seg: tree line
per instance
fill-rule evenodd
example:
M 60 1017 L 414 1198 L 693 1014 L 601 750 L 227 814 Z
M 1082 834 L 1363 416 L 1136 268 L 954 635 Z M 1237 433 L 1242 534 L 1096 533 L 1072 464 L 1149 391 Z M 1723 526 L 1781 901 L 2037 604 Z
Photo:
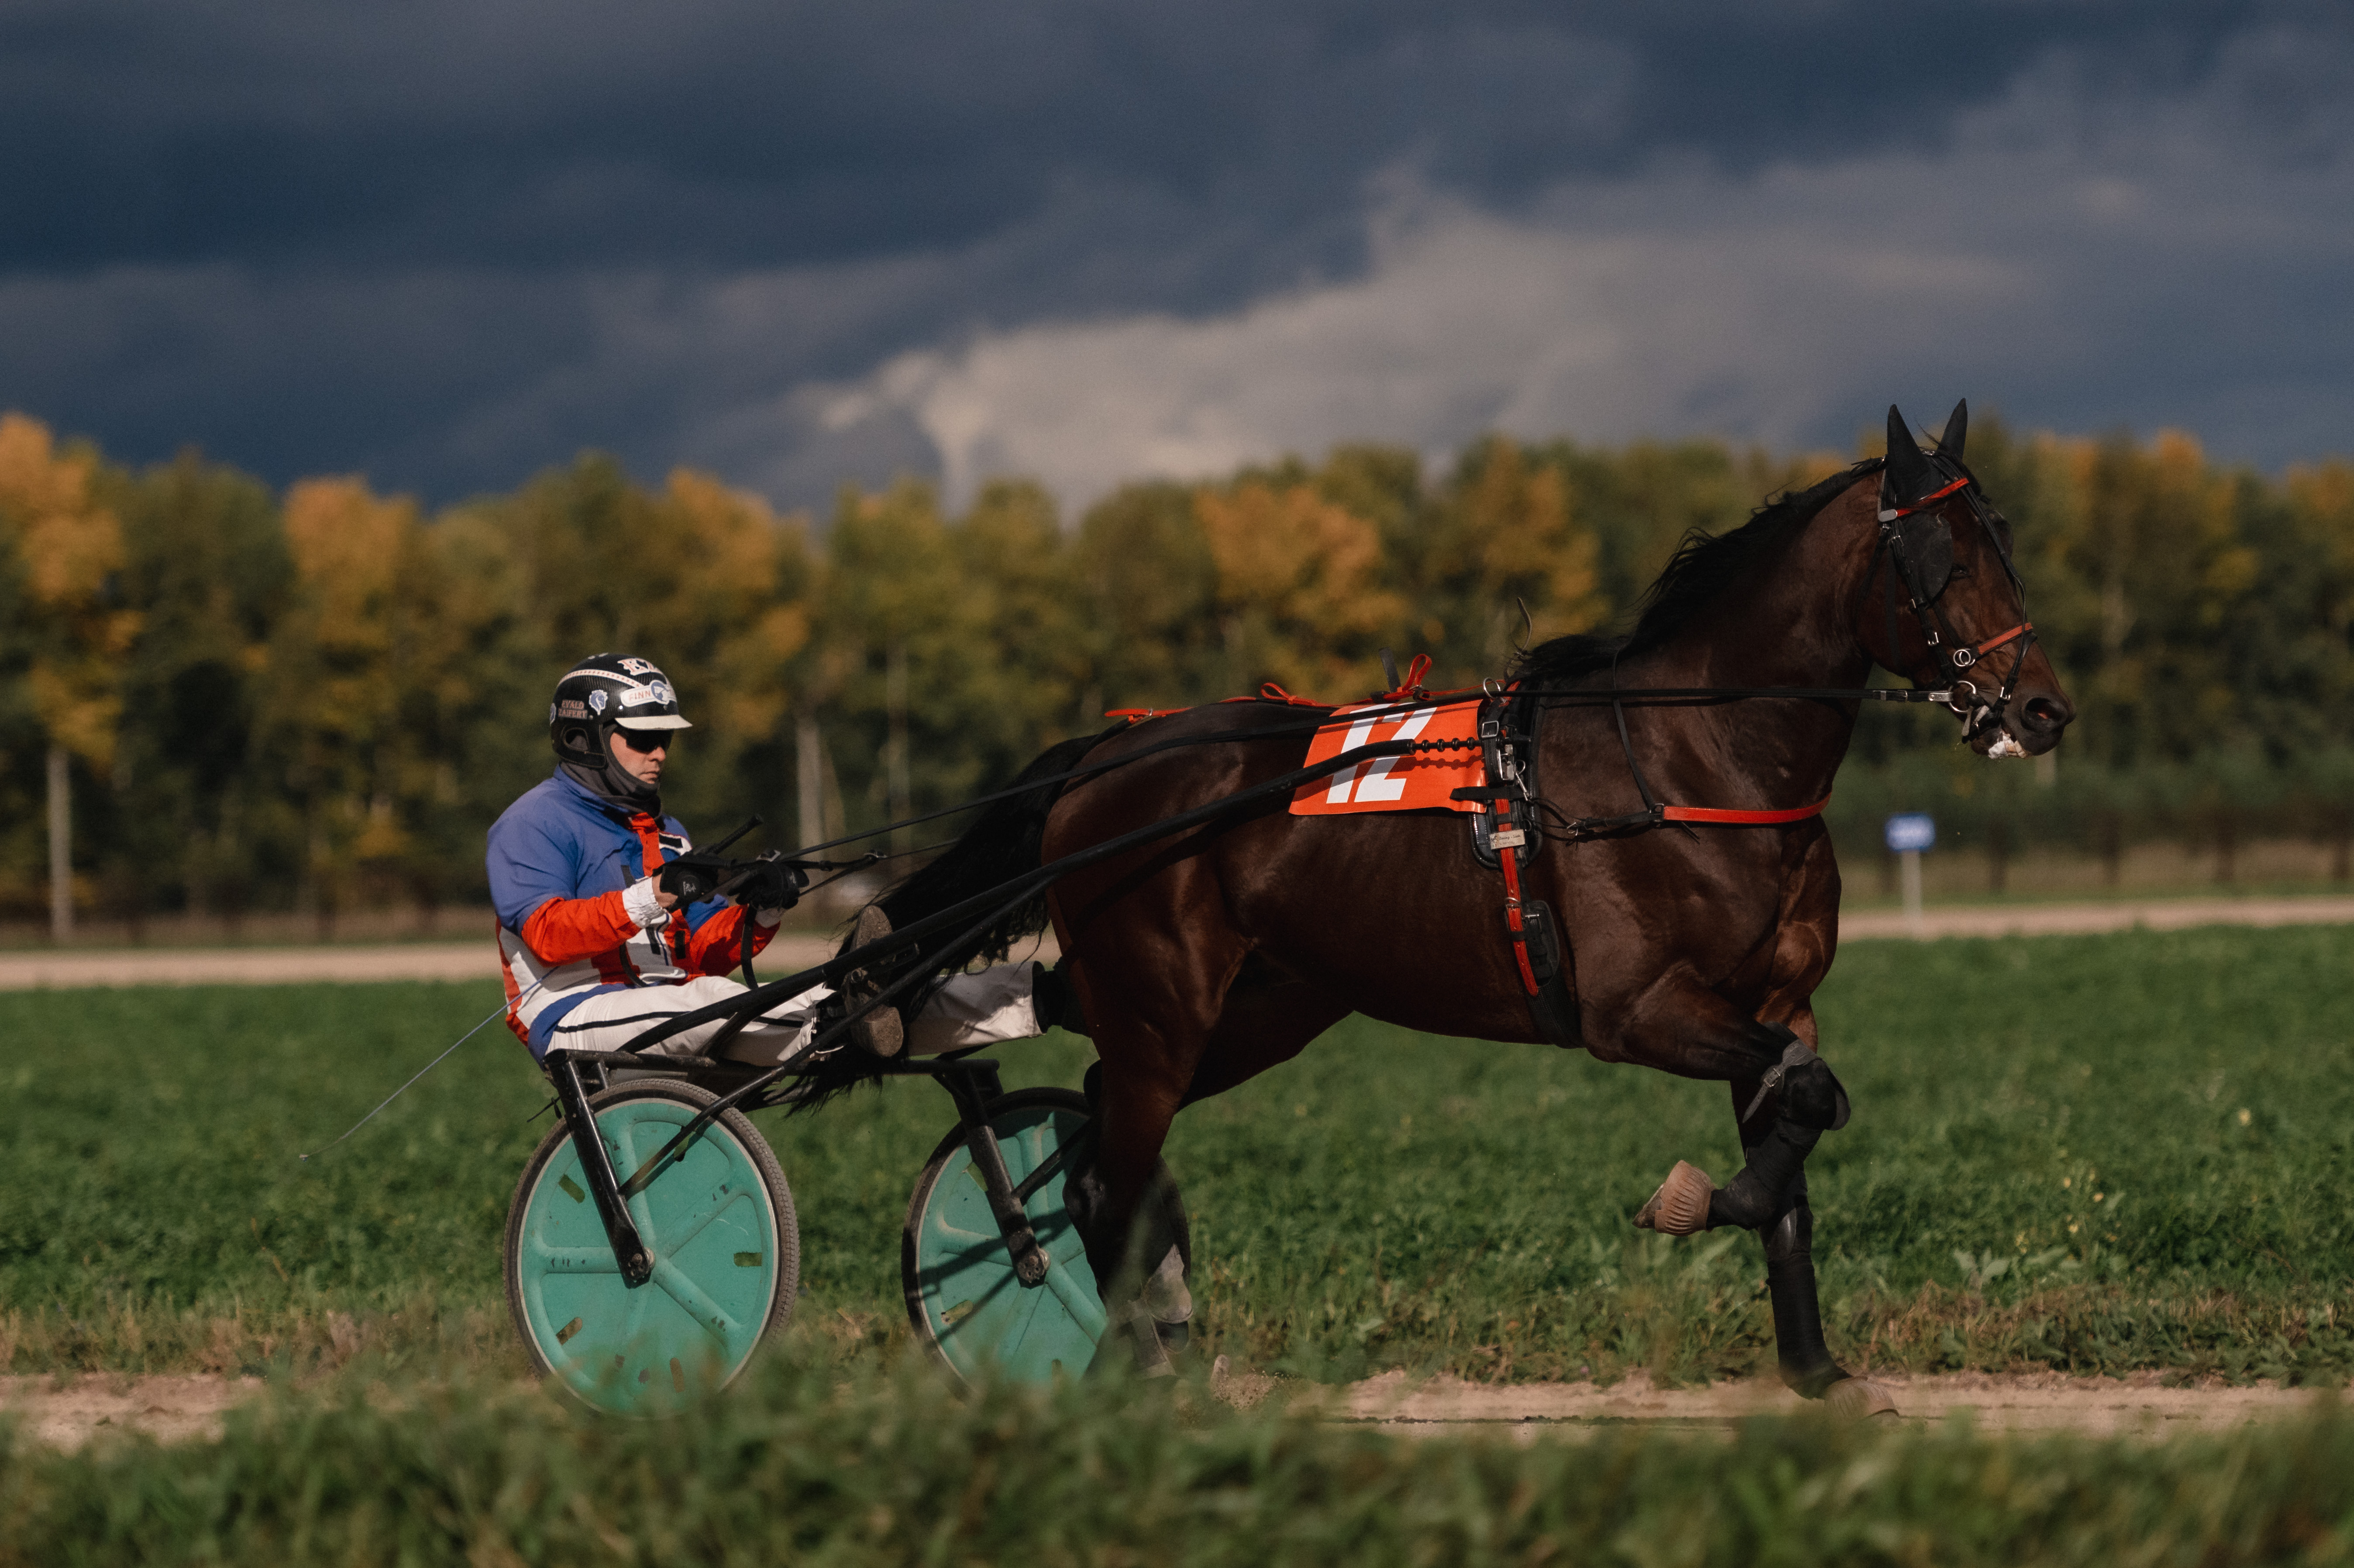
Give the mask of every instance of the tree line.
M 478 902 L 483 829 L 547 768 L 546 694 L 573 658 L 603 649 L 643 653 L 667 669 L 695 723 L 674 758 L 666 803 L 708 835 L 757 810 L 774 845 L 863 830 L 981 791 L 1114 706 L 1179 706 L 1278 684 L 1337 701 L 1376 690 L 1381 648 L 1434 656 L 1433 683 L 1465 684 L 1500 671 L 1522 641 L 1622 622 L 1682 537 L 1736 526 L 1768 495 L 1833 472 L 1846 459 L 1686 443 L 1479 440 L 1435 474 L 1416 452 L 1358 445 L 1196 483 L 1136 482 L 1066 521 L 1038 485 L 998 481 L 952 515 L 925 482 L 843 491 L 828 517 L 779 516 L 761 500 L 686 470 L 650 487 L 599 455 L 434 514 L 345 476 L 270 487 L 194 453 L 138 472 L 16 413 L 0 421 L 0 895 L 27 915 L 62 894 L 83 915 L 304 909 Z M 2020 436 L 1980 419 L 1971 455 L 1988 491 L 2013 521 L 2035 622 L 2082 713 L 2059 766 L 1985 784 L 1934 713 L 1867 715 L 1833 813 L 1841 835 L 1861 839 L 1884 807 L 1946 803 L 1963 830 L 2088 846 L 2231 818 L 2248 831 L 2344 838 L 2354 783 L 2348 692 L 2354 686 L 2354 466 L 2338 459 L 2274 477 L 2211 462 L 2191 438 Z

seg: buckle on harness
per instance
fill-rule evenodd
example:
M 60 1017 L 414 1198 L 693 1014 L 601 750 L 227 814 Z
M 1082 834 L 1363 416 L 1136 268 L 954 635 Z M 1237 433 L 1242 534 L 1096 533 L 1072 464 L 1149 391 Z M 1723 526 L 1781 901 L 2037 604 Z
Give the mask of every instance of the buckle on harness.
M 1519 849 L 1526 844 L 1526 832 L 1519 827 L 1509 827 L 1492 832 L 1488 835 L 1487 842 L 1490 851 L 1499 851 L 1508 848 Z

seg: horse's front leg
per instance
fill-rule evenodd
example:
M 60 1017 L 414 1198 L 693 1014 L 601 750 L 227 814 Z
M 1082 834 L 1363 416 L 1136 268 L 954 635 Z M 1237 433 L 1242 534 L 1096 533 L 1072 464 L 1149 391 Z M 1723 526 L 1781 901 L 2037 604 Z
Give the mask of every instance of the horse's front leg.
M 1692 1076 L 1720 1075 L 1710 1068 L 1734 1067 L 1726 1073 L 1744 1155 L 1743 1171 L 1721 1191 L 1697 1168 L 1681 1161 L 1636 1217 L 1637 1225 L 1679 1235 L 1730 1224 L 1757 1231 L 1764 1244 L 1781 1377 L 1794 1391 L 1855 1416 L 1894 1414 L 1894 1402 L 1881 1385 L 1850 1374 L 1829 1353 L 1823 1328 L 1811 1254 L 1812 1221 L 1803 1164 L 1823 1132 L 1845 1122 L 1848 1107 L 1844 1091 L 1813 1049 L 1814 1020 L 1809 1007 L 1776 1006 L 1790 1019 L 1788 1024 L 1752 1019 L 1732 1029 L 1723 1019 L 1660 1065 Z M 1734 1063 L 1744 1051 L 1753 1064 L 1744 1072 Z
M 1764 1245 L 1780 1376 L 1787 1385 L 1807 1398 L 1822 1398 L 1851 1415 L 1895 1414 L 1895 1403 L 1881 1385 L 1849 1372 L 1833 1356 L 1827 1344 L 1811 1253 L 1813 1221 L 1803 1169 L 1784 1191 L 1777 1213 L 1757 1229 Z M 1771 1137 L 1781 1112 L 1769 1095 L 1765 1105 L 1757 1105 L 1760 1082 L 1734 1082 L 1730 1088 L 1748 1165 L 1755 1166 L 1755 1150 Z M 1757 1114 L 1744 1117 L 1754 1105 Z

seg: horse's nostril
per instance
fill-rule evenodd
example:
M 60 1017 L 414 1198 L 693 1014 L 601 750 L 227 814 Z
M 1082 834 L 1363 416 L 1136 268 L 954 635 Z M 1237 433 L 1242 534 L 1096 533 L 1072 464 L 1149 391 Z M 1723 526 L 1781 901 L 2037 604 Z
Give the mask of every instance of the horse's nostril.
M 2050 699 L 2039 697 L 2031 700 L 2024 705 L 2023 716 L 2025 723 L 2031 728 L 2038 730 L 2054 730 L 2064 726 L 2071 716 L 2063 705 Z

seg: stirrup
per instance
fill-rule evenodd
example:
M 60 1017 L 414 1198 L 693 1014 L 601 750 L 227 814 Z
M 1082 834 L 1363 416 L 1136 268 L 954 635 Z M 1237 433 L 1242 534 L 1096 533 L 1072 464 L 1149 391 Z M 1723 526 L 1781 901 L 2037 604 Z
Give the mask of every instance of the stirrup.
M 848 1032 L 851 1042 L 878 1058 L 896 1057 L 905 1047 L 905 1025 L 896 1008 L 885 1003 L 865 1013 Z M 854 971 L 845 980 L 838 993 L 845 1013 L 855 1012 L 883 991 L 889 977 L 871 966 Z M 861 948 L 888 937 L 893 930 L 888 918 L 878 906 L 870 905 L 860 913 L 847 948 Z

